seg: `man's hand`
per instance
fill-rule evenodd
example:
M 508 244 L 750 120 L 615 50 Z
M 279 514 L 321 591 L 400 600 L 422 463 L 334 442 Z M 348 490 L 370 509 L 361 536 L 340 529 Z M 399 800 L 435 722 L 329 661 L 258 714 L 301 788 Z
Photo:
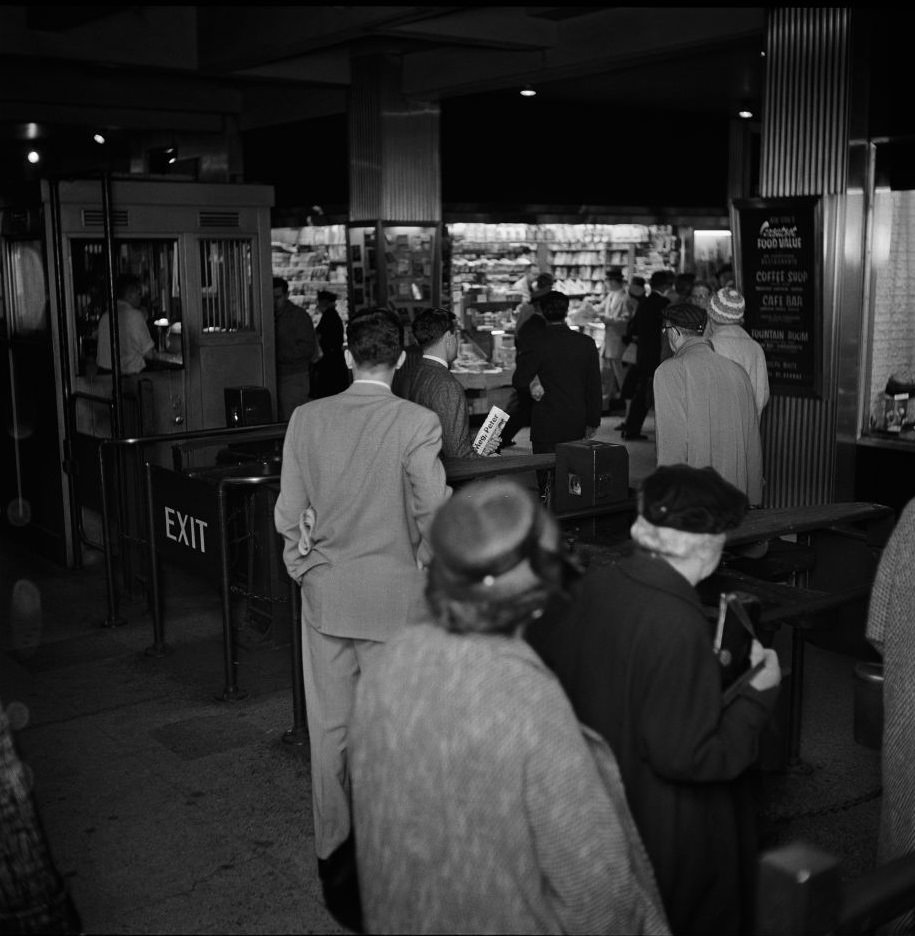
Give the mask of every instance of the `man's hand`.
M 498 454 L 496 451 L 501 443 L 501 434 L 495 434 L 485 444 L 481 453 L 480 454 L 484 456 L 488 456 Z
M 763 663 L 763 669 L 748 683 L 751 687 L 759 691 L 763 691 L 778 686 L 781 681 L 781 671 L 776 651 L 771 648 L 763 648 L 759 641 L 754 639 L 751 645 L 750 662 L 751 667 L 755 667 L 758 663 Z
M 593 427 L 587 426 L 585 432 L 585 439 L 591 439 L 595 435 L 598 430 L 597 426 Z
M 533 400 L 538 402 L 543 398 L 545 391 L 539 379 L 539 377 L 535 376 L 530 383 L 529 388 Z

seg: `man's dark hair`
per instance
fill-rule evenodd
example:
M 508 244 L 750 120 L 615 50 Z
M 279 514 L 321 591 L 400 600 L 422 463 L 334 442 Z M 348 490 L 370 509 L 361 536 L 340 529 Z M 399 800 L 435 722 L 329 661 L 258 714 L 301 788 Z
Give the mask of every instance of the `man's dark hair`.
M 358 366 L 379 366 L 394 367 L 404 346 L 404 335 L 402 322 L 397 314 L 385 308 L 378 307 L 369 309 L 350 319 L 346 327 L 347 347 Z
M 279 288 L 283 290 L 284 293 L 288 293 L 288 283 L 286 279 L 279 277 L 274 276 L 272 282 L 272 288 L 275 289 Z
M 412 322 L 412 329 L 413 335 L 420 347 L 425 350 L 434 344 L 446 334 L 455 330 L 456 317 L 454 313 L 441 308 L 428 308 L 419 313 Z
M 663 292 L 670 288 L 675 282 L 675 274 L 670 270 L 657 270 L 651 274 L 649 282 L 652 292 Z
M 639 286 L 644 288 L 646 284 L 645 278 L 640 276 L 633 276 L 630 280 L 630 285 L 634 285 Z
M 142 291 L 142 285 L 140 280 L 135 274 L 126 273 L 118 275 L 115 285 L 116 289 L 116 298 L 121 299 L 126 298 L 127 293 L 132 289 L 136 289 Z
M 560 322 L 564 320 L 568 314 L 569 300 L 568 296 L 556 290 L 552 290 L 539 300 L 539 311 L 548 322 Z
M 675 282 L 675 287 L 677 294 L 685 300 L 688 297 L 696 278 L 695 273 L 684 272 L 676 275 Z

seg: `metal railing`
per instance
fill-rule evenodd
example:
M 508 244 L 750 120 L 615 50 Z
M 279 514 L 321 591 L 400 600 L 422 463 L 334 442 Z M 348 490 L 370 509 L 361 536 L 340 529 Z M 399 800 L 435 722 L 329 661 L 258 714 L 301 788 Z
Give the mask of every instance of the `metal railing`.
M 101 441 L 98 456 L 101 491 L 102 533 L 107 595 L 107 611 L 106 626 L 117 626 L 126 622 L 119 616 L 119 602 L 114 580 L 112 547 L 110 529 L 108 452 L 135 449 L 142 453 L 145 447 L 165 443 L 172 444 L 180 442 L 214 440 L 241 441 L 262 441 L 281 438 L 285 435 L 286 423 L 278 423 L 261 426 L 204 430 L 120 439 L 106 439 Z M 116 484 L 115 488 L 120 502 L 120 484 Z M 141 543 L 146 540 L 141 536 L 136 539 Z

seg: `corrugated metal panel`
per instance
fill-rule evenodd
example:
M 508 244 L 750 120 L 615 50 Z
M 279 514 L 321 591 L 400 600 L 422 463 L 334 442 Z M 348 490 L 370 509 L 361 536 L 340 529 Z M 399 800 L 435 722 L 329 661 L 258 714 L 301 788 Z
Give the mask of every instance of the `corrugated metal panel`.
M 355 220 L 383 219 L 390 221 L 437 221 L 441 219 L 441 204 L 439 148 L 439 104 L 407 101 L 400 90 L 400 63 L 386 56 L 369 56 L 353 60 L 349 115 L 350 149 L 350 217 Z
M 763 437 L 765 490 L 764 505 L 768 507 L 785 507 L 831 501 L 833 495 L 835 468 L 835 406 L 833 400 L 815 400 L 807 398 L 776 396 L 771 398 L 765 414 Z
M 383 217 L 394 220 L 417 221 L 437 221 L 441 218 L 440 197 L 440 174 L 438 152 L 439 111 L 438 105 L 417 103 L 382 114 L 384 166 Z
M 844 192 L 846 178 L 848 121 L 849 9 L 779 8 L 771 10 L 768 32 L 766 89 L 766 105 L 764 109 L 760 180 L 762 195 L 771 197 Z
M 847 177 L 849 40 L 850 9 L 796 8 L 772 8 L 768 20 L 766 95 L 763 119 L 760 176 L 761 197 L 823 195 L 823 272 L 822 297 L 823 399 L 773 396 L 767 409 L 763 429 L 766 488 L 764 499 L 765 506 L 780 507 L 828 501 L 834 496 L 836 468 L 836 307 L 838 300 L 836 277 L 844 242 L 840 232 L 842 208 L 831 195 L 844 195 Z
M 377 66 L 372 59 L 358 57 L 351 60 L 352 80 L 348 108 L 349 119 L 350 189 L 350 218 L 360 220 L 374 219 L 381 217 L 382 163 L 381 130 L 381 92 Z

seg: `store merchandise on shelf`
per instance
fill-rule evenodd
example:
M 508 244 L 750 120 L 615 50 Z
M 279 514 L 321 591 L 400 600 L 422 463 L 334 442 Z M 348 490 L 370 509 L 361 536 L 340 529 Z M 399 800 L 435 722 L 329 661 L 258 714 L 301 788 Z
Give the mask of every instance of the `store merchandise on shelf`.
M 405 320 L 410 320 L 419 309 L 433 304 L 434 247 L 435 228 L 416 226 L 394 226 L 384 225 L 383 230 L 385 270 L 385 279 L 388 303 L 398 309 Z
M 347 318 L 347 286 L 346 231 L 345 225 L 304 226 L 300 228 L 275 228 L 271 231 L 273 275 L 286 279 L 289 285 L 289 296 L 291 301 L 311 310 L 315 306 L 318 291 L 324 290 L 335 293 L 338 297 L 337 309 L 343 318 Z
M 468 293 L 478 294 L 483 301 L 500 301 L 510 297 L 519 302 L 522 295 L 513 289 L 515 283 L 538 263 L 536 248 L 536 226 L 524 224 L 456 222 L 448 226 L 451 240 L 450 283 L 452 300 L 455 305 Z
M 554 288 L 573 298 L 572 312 L 580 301 L 600 302 L 606 294 L 606 275 L 612 269 L 619 269 L 627 280 L 632 275 L 649 276 L 656 269 L 679 269 L 681 238 L 671 225 L 582 223 L 545 223 L 535 224 L 468 222 L 456 222 L 448 226 L 451 243 L 451 294 L 453 303 L 465 302 L 522 301 L 514 285 L 533 265 L 541 272 L 551 272 L 555 279 Z

